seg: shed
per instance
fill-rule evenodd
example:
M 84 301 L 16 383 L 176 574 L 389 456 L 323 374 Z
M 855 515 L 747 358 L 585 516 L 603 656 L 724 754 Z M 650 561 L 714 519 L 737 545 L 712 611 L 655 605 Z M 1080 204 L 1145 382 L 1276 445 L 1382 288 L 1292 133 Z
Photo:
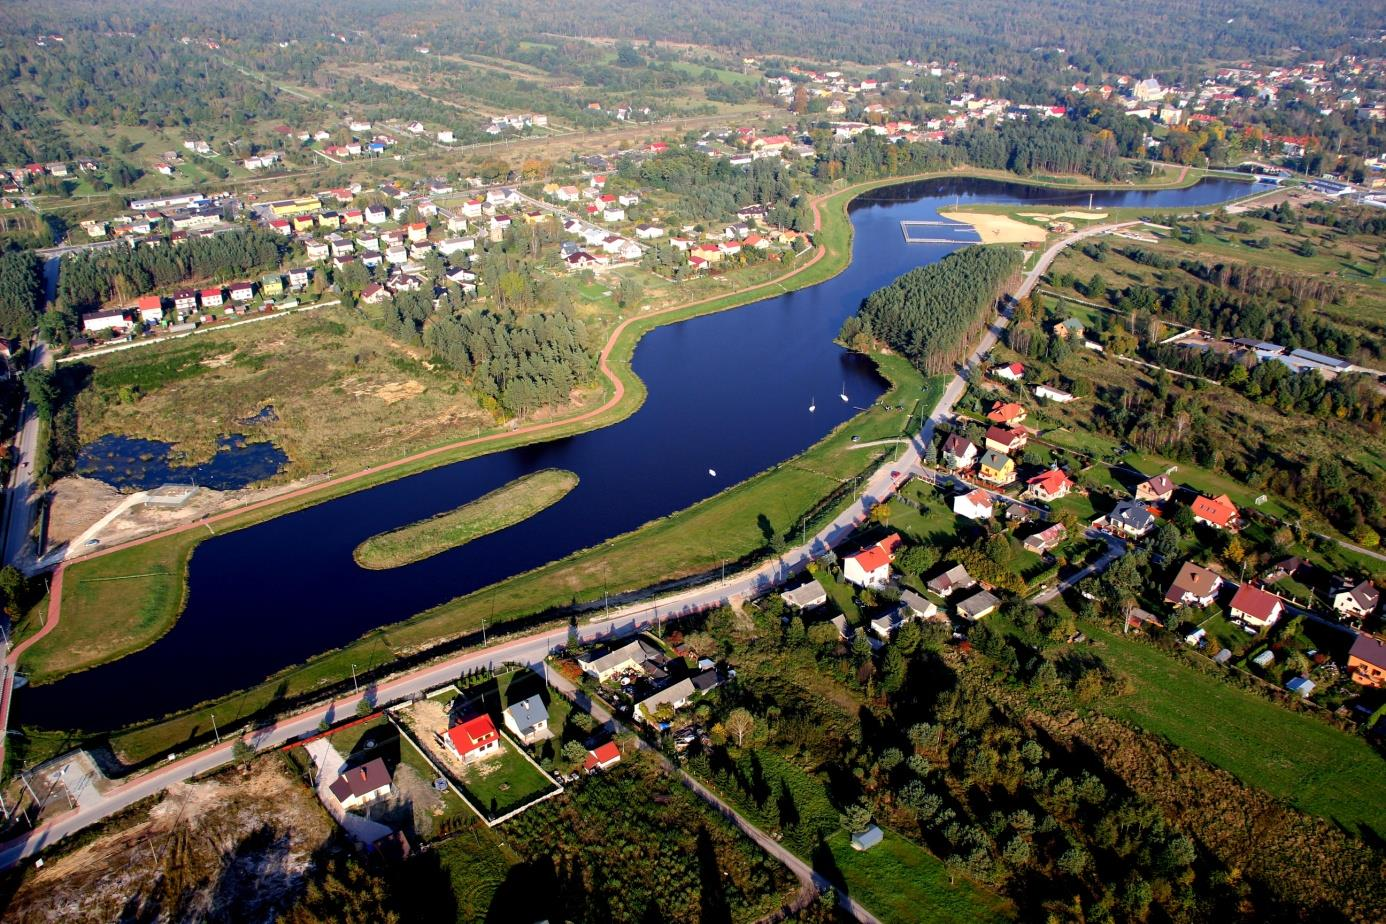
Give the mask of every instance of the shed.
M 1270 649 L 1266 649 L 1257 655 L 1252 659 L 1255 664 L 1261 667 L 1267 667 L 1274 663 L 1275 659 L 1274 653 Z
M 854 850 L 865 851 L 879 844 L 883 839 L 883 831 L 879 826 L 872 824 L 865 831 L 852 835 L 851 844 Z
M 1315 682 L 1309 679 L 1301 676 L 1296 676 L 1287 682 L 1285 686 L 1288 691 L 1297 694 L 1302 697 L 1308 697 L 1316 687 Z

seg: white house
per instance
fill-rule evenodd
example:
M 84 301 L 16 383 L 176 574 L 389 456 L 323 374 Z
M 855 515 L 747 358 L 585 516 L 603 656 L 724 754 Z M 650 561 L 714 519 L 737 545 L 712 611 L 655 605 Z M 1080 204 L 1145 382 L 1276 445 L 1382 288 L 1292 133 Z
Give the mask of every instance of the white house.
M 505 726 L 524 743 L 529 744 L 551 737 L 548 725 L 548 713 L 540 696 L 536 694 L 518 702 L 512 704 L 503 711 L 503 719 Z
M 974 520 L 990 519 L 993 514 L 993 505 L 990 495 L 982 489 L 976 489 L 968 493 L 954 497 L 953 502 L 953 510 L 955 514 Z
M 1374 613 L 1380 601 L 1380 594 L 1376 587 L 1369 580 L 1364 580 L 1355 586 L 1346 587 L 1336 594 L 1333 601 L 1334 610 L 1350 618 L 1364 619 Z
M 377 758 L 361 766 L 347 770 L 329 785 L 330 790 L 344 810 L 352 810 L 389 795 L 392 788 L 392 781 L 388 770 L 382 758 Z
M 861 587 L 882 587 L 890 580 L 892 560 L 901 540 L 898 534 L 891 534 L 879 542 L 843 559 L 843 575 L 846 580 Z
M 1276 595 L 1246 583 L 1240 586 L 1229 605 L 1229 610 L 1232 618 L 1254 628 L 1265 628 L 1276 622 L 1284 609 L 1283 600 Z

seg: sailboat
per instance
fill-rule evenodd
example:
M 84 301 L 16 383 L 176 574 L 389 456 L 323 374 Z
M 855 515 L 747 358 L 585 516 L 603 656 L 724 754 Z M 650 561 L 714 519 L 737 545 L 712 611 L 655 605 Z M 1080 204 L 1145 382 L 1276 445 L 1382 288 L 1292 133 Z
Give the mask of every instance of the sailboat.
M 814 413 L 816 410 L 816 404 L 815 400 L 812 396 L 811 399 L 810 404 L 808 409 L 810 413 Z
M 714 469 L 709 468 L 708 470 L 708 474 L 712 477 L 716 477 L 717 473 Z
M 845 391 L 845 380 L 843 381 L 842 390 L 839 396 L 844 403 L 848 402 L 848 397 Z

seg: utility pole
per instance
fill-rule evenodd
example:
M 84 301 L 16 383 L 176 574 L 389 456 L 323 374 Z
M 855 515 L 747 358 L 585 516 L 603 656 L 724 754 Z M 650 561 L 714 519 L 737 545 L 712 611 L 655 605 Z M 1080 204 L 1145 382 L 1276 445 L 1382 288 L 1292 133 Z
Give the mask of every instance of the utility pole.
M 353 692 L 359 692 L 359 688 L 357 680 L 355 663 L 353 662 L 351 665 L 352 678 L 353 682 Z
M 214 729 L 214 735 L 216 740 L 216 744 L 220 746 L 219 732 L 216 721 L 215 712 L 211 713 L 211 719 Z

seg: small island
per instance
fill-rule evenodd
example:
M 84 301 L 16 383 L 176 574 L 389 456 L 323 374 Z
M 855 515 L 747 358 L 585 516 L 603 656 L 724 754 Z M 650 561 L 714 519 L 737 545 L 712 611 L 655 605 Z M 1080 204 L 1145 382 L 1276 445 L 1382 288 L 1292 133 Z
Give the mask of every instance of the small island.
M 361 543 L 353 552 L 354 559 L 361 567 L 373 570 L 384 570 L 404 566 L 460 546 L 523 521 L 558 502 L 577 486 L 580 478 L 572 472 L 559 469 L 545 469 L 516 479 L 477 499 L 454 509 L 404 527 L 375 535 Z

